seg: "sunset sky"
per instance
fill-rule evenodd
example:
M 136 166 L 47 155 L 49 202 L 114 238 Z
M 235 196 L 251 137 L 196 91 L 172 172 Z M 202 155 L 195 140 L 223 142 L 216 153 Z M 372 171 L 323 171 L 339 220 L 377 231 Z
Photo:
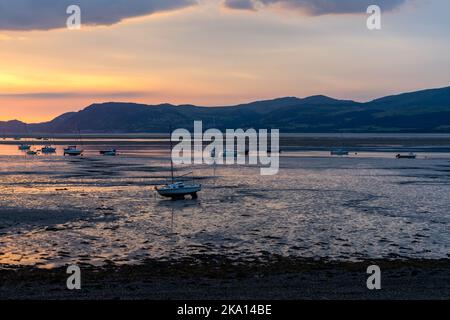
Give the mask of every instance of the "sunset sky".
M 177 104 L 226 105 L 284 96 L 305 96 L 319 94 L 362 101 L 394 93 L 450 85 L 450 1 L 446 0 L 253 0 L 135 0 L 66 0 L 0 0 L 0 120 L 18 119 L 30 122 L 49 120 L 63 112 L 79 110 L 94 102 L 127 101 L 153 104 L 167 102 Z M 369 31 L 366 27 L 366 9 L 369 4 L 379 4 L 383 10 L 382 31 Z M 65 25 L 68 16 L 65 11 L 69 4 L 81 5 L 82 30 L 68 30 Z

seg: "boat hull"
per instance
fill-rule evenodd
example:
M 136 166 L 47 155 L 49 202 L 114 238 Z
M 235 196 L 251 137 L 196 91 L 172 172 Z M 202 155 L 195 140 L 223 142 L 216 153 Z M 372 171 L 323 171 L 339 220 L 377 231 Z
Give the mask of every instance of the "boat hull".
M 336 151 L 332 151 L 331 150 L 330 155 L 335 156 L 345 156 L 349 155 L 349 152 L 347 151 L 343 151 L 340 150 Z
M 64 155 L 73 156 L 79 156 L 81 155 L 83 151 L 79 151 L 67 150 L 68 151 L 64 151 Z
M 56 148 L 42 148 L 41 151 L 43 153 L 49 154 L 50 153 L 56 153 Z
M 108 156 L 115 156 L 117 155 L 117 151 L 115 150 L 104 150 L 106 151 L 102 151 L 98 152 L 101 154 L 99 155 Z
M 177 199 L 184 199 L 186 195 L 190 195 L 193 199 L 197 198 L 197 193 L 201 190 L 201 186 L 193 186 L 191 187 L 185 187 L 176 189 L 164 187 L 158 188 L 156 188 L 156 190 L 160 196 L 168 198 Z

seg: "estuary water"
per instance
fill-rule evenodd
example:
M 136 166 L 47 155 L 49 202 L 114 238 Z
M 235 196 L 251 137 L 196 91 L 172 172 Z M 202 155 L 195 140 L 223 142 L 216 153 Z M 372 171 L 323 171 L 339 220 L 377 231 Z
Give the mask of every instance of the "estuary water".
M 425 147 L 415 160 L 395 160 L 397 147 L 375 147 L 342 157 L 332 157 L 326 150 L 302 148 L 281 153 L 279 175 L 261 177 L 259 167 L 239 165 L 213 167 L 204 165 L 177 168 L 177 176 L 193 170 L 196 181 L 204 186 L 197 200 L 173 201 L 158 198 L 153 186 L 166 182 L 170 167 L 167 149 L 159 147 L 121 143 L 118 157 L 101 157 L 97 151 L 103 147 L 102 143 L 84 144 L 85 153 L 83 157 L 70 158 L 62 156 L 62 145 L 55 155 L 27 156 L 14 145 L 0 145 L 0 265 L 6 267 L 25 265 L 47 268 L 74 263 L 101 265 L 106 263 L 135 264 L 151 259 L 168 260 L 203 255 L 222 255 L 239 261 L 274 254 L 286 256 L 346 261 L 353 261 L 374 258 L 402 259 L 413 258 L 435 259 L 450 258 L 450 154 L 443 150 L 429 153 Z

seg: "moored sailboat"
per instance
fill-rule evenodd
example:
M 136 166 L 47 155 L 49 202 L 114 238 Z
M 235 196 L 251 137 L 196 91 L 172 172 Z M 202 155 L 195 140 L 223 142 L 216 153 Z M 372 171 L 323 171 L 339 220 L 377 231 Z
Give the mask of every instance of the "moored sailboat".
M 185 199 L 185 195 L 190 195 L 195 200 L 198 196 L 198 192 L 202 191 L 202 187 L 200 184 L 180 182 L 175 182 L 174 171 L 174 165 L 173 160 L 170 154 L 171 164 L 171 183 L 160 187 L 155 188 L 159 195 L 169 198 L 173 200 Z M 172 152 L 172 141 L 169 135 L 170 145 L 170 152 Z
M 45 154 L 55 153 L 56 152 L 56 148 L 49 145 L 47 145 L 42 148 L 41 147 L 41 152 Z
M 412 152 L 411 152 L 407 154 L 397 154 L 396 157 L 398 159 L 416 159 L 417 157 L 417 155 Z
M 77 156 L 82 155 L 83 151 L 83 150 L 77 148 L 77 146 L 68 146 L 68 147 L 64 149 L 64 156 L 68 155 L 71 156 Z
M 22 144 L 18 146 L 18 149 L 22 151 L 25 151 L 30 150 L 31 146 L 27 144 Z

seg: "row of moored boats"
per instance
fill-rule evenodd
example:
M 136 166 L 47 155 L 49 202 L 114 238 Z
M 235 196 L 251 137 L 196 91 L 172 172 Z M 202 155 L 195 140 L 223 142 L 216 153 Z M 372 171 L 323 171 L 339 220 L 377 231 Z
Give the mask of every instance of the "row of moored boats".
M 330 155 L 335 156 L 347 156 L 349 155 L 349 151 L 342 149 L 338 149 L 336 150 L 332 150 L 330 153 Z M 417 157 L 418 156 L 414 153 L 410 152 L 411 153 L 403 154 L 397 154 L 396 157 L 398 159 L 416 159 Z
M 26 144 L 22 144 L 18 146 L 18 150 L 25 151 L 29 155 L 37 155 L 38 153 L 47 154 L 52 154 L 56 153 L 56 148 L 52 146 L 48 145 L 47 145 L 36 151 L 31 149 L 31 145 Z M 64 148 L 64 156 L 80 156 L 83 154 L 84 150 L 74 145 Z M 115 149 L 106 149 L 108 150 L 103 150 L 99 151 L 100 154 L 106 156 L 116 156 L 117 154 L 117 150 Z

